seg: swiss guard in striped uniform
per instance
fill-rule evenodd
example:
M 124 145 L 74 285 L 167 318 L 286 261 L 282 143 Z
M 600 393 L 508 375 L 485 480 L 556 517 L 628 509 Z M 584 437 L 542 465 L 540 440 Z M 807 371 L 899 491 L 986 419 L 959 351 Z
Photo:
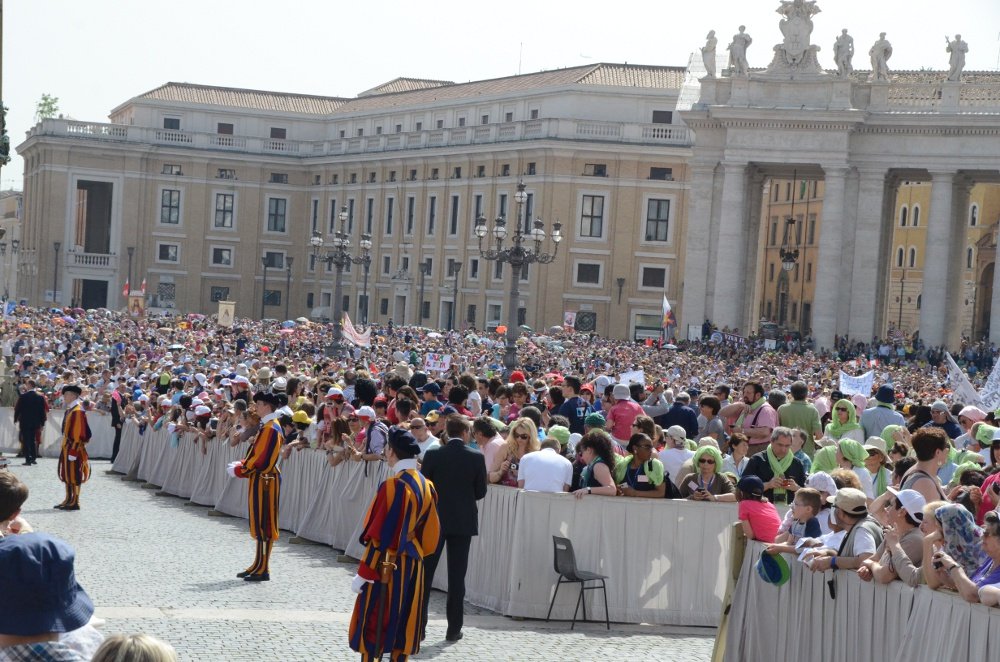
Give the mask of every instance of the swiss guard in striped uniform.
M 82 391 L 80 387 L 74 384 L 68 384 L 61 391 L 65 407 L 65 414 L 62 427 L 62 442 L 58 468 L 58 478 L 65 484 L 66 496 L 64 501 L 54 507 L 55 509 L 75 511 L 79 509 L 80 486 L 90 478 L 90 467 L 86 447 L 92 435 L 80 398 Z
M 275 412 L 279 405 L 277 396 L 267 392 L 258 392 L 253 397 L 256 413 L 260 418 L 261 426 L 243 460 L 234 462 L 226 467 L 231 476 L 248 479 L 248 503 L 250 535 L 257 543 L 255 560 L 251 566 L 236 575 L 246 581 L 269 581 L 269 561 L 273 543 L 279 537 L 278 512 L 280 485 L 280 471 L 277 466 L 284 439 L 283 433 Z
M 427 619 L 421 604 L 424 587 L 424 557 L 436 550 L 440 532 L 437 505 L 437 494 L 432 484 L 418 471 L 416 458 L 421 449 L 410 432 L 394 426 L 390 431 L 385 455 L 391 474 L 379 487 L 376 495 L 369 507 L 360 541 L 366 550 L 351 588 L 358 593 L 350 627 L 350 648 L 362 654 L 362 660 L 380 659 L 383 651 L 390 652 L 392 662 L 400 662 L 419 652 L 420 638 Z

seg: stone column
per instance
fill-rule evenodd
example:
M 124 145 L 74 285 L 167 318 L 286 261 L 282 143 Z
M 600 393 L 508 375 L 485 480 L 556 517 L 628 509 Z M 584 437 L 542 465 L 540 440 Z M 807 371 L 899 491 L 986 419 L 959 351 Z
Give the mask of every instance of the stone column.
M 844 217 L 846 176 L 848 169 L 846 165 L 823 166 L 825 175 L 822 213 L 816 270 L 816 285 L 813 303 L 812 322 L 812 335 L 818 348 L 832 348 L 837 330 L 838 300 L 841 288 L 835 284 L 839 283 L 842 249 L 842 234 L 845 223 Z
M 708 283 L 711 267 L 710 259 L 712 202 L 714 197 L 715 173 L 715 164 L 707 165 L 698 164 L 691 167 L 690 179 L 691 185 L 688 201 L 687 228 L 685 244 L 683 253 L 684 257 L 683 290 L 680 311 L 678 337 L 686 338 L 686 330 L 689 324 L 701 325 L 708 314 Z
M 744 261 L 748 275 L 743 282 L 743 306 L 739 314 L 743 322 L 739 326 L 741 334 L 745 336 L 756 330 L 759 317 L 759 307 L 755 295 L 759 283 L 754 266 L 762 260 L 763 254 L 761 240 L 763 197 L 763 184 L 766 178 L 760 168 L 750 168 L 747 173 L 747 185 L 743 232 L 745 246 Z M 766 228 L 768 220 L 763 223 Z
M 973 184 L 972 180 L 963 174 L 955 177 L 953 188 L 950 233 L 953 238 L 947 263 L 947 295 L 945 305 L 945 344 L 947 348 L 954 349 L 960 347 L 962 331 L 965 327 L 965 302 L 968 297 L 971 301 L 971 291 L 966 284 L 966 252 L 968 241 L 968 223 L 967 218 L 970 195 Z
M 884 215 L 885 181 L 886 173 L 884 169 L 859 168 L 859 182 L 857 216 L 854 237 L 854 257 L 850 283 L 828 284 L 835 287 L 847 286 L 850 293 L 850 317 L 848 321 L 848 336 L 853 341 L 870 342 L 875 334 L 875 325 L 878 317 L 876 309 L 879 298 L 878 290 L 886 272 L 881 248 L 886 222 Z
M 989 342 L 1000 345 L 1000 265 L 995 257 L 994 265 L 993 286 L 990 307 L 990 319 Z M 1000 250 L 998 250 L 997 258 L 1000 258 Z
M 853 278 L 855 230 L 857 225 L 860 175 L 856 168 L 851 168 L 846 175 L 844 223 L 840 231 L 841 243 L 841 257 L 838 275 L 836 282 L 839 286 L 836 331 L 836 335 L 846 335 L 848 331 L 848 324 L 851 317 L 851 290 L 850 285 Z
M 926 247 L 923 262 L 923 270 L 920 317 L 920 337 L 927 348 L 942 345 L 946 342 L 946 330 L 948 326 L 946 301 L 949 296 L 954 294 L 948 290 L 949 260 L 952 254 L 953 228 L 952 224 L 954 171 L 931 171 L 932 182 L 930 210 L 926 238 Z
M 746 212 L 746 162 L 723 162 L 722 167 L 723 184 L 719 230 L 715 238 L 717 245 L 716 275 L 714 283 L 714 301 L 712 321 L 721 328 L 725 326 L 745 328 L 743 317 L 743 298 L 745 277 L 746 236 L 744 223 Z

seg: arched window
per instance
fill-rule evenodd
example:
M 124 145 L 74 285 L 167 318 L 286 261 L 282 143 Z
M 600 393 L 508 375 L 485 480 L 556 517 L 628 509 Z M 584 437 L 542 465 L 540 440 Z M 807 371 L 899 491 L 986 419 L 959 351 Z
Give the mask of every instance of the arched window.
M 912 221 L 911 226 L 915 227 L 919 226 L 920 216 L 920 209 L 918 205 L 914 205 L 912 212 Z
M 970 206 L 969 221 L 969 225 L 973 227 L 977 226 L 978 220 L 978 210 L 979 212 L 978 204 L 973 204 Z
M 903 267 L 904 263 L 904 251 L 903 247 L 899 247 L 897 251 L 896 262 L 896 267 Z
M 900 226 L 904 228 L 907 224 L 908 208 L 904 205 L 900 210 Z
M 971 246 L 967 248 L 966 263 L 966 269 L 973 269 L 974 254 L 974 250 Z
M 911 269 L 915 267 L 916 259 L 916 248 L 912 246 L 909 250 L 909 256 L 908 265 Z

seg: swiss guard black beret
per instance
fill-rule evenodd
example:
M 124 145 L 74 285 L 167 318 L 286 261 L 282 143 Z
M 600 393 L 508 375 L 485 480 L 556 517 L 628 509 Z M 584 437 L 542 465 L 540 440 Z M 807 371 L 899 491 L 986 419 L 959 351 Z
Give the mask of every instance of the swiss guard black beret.
M 62 394 L 69 393 L 74 393 L 77 395 L 81 395 L 82 391 L 81 387 L 75 384 L 67 384 L 62 388 L 61 392 Z
M 276 409 L 280 406 L 278 396 L 269 392 L 263 391 L 258 391 L 252 398 L 253 402 L 263 402 Z

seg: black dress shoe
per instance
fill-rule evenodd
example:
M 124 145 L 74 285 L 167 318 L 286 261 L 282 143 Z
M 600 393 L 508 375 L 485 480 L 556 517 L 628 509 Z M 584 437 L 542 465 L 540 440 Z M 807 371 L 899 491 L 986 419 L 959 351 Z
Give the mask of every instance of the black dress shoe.
M 58 504 L 52 507 L 55 509 L 59 509 L 62 510 L 66 508 L 67 507 L 63 504 Z
M 250 571 L 243 571 L 238 573 L 237 573 L 236 577 L 241 579 L 245 578 L 251 574 Z
M 451 634 L 452 633 L 446 634 L 445 640 L 451 642 L 456 642 L 462 639 L 464 635 L 460 630 L 459 632 Z
M 261 574 L 249 574 L 244 577 L 244 581 L 255 582 L 270 581 L 269 573 L 263 573 Z
M 34 463 L 30 461 L 23 462 L 21 466 L 32 466 Z
M 74 505 L 76 506 L 65 506 L 61 509 L 68 511 L 78 511 L 81 509 L 79 505 Z

